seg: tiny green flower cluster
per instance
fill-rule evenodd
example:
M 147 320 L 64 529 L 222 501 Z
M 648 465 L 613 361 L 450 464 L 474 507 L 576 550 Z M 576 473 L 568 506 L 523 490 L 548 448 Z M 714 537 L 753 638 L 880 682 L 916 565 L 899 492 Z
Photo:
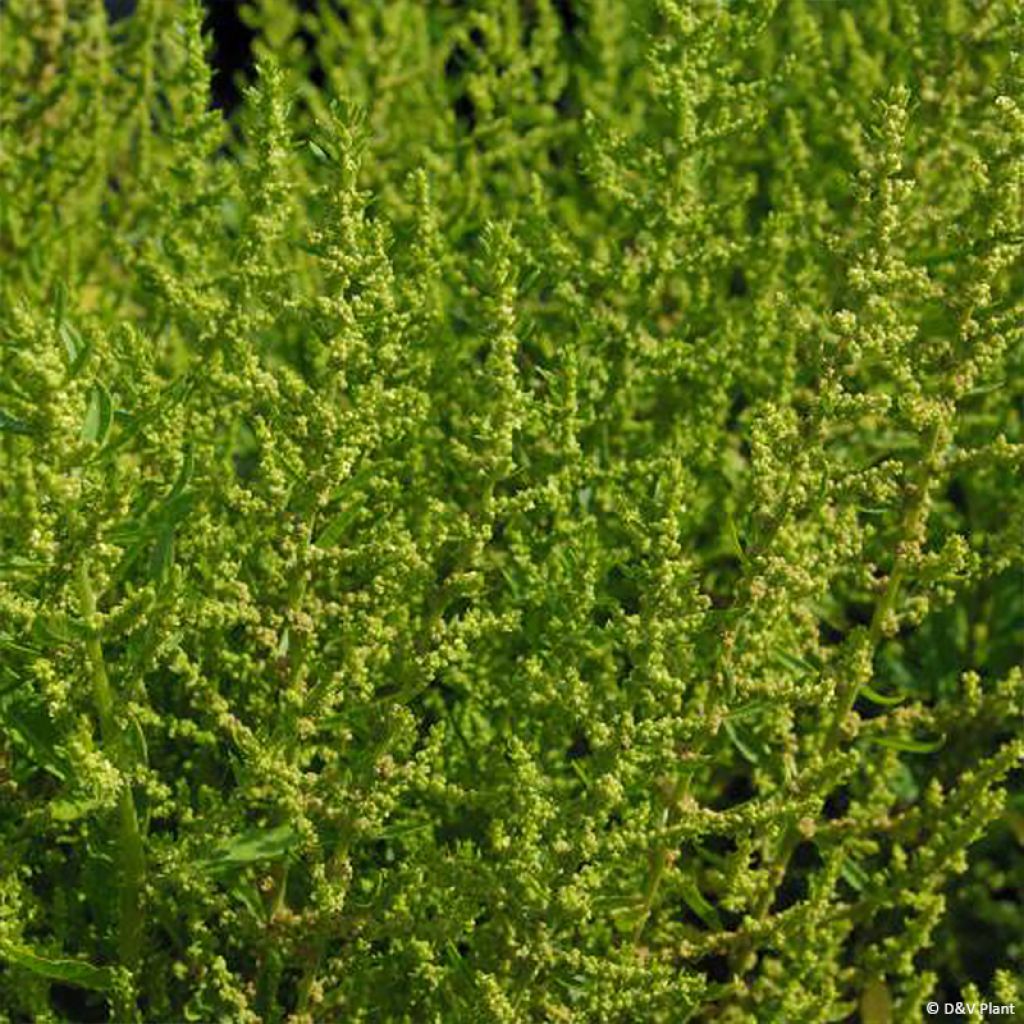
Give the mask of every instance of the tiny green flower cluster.
M 260 63 L 232 118 L 213 110 L 199 1 L 139 0 L 133 15 L 110 23 L 102 0 L 8 0 L 0 9 L 0 1010 L 0 1020 L 441 1023 L 917 1022 L 930 998 L 1022 1000 L 1024 910 L 1008 895 L 1024 884 L 1022 470 L 1024 463 L 1024 15 L 1017 0 L 478 0 L 252 1 L 245 7 Z

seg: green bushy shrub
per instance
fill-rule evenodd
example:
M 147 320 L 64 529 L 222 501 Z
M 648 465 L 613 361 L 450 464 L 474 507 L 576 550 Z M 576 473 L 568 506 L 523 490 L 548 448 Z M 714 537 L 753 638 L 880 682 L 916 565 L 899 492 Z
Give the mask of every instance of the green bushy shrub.
M 6 0 L 0 25 L 0 1021 L 464 1022 L 917 1021 L 928 998 L 1021 999 L 1024 864 L 1021 499 L 1024 302 L 1024 16 L 1017 0 L 656 0 L 509 0 L 250 3 L 259 74 L 230 121 L 210 109 L 207 56 L 197 4 L 141 0 L 134 15 L 109 25 L 101 0 Z

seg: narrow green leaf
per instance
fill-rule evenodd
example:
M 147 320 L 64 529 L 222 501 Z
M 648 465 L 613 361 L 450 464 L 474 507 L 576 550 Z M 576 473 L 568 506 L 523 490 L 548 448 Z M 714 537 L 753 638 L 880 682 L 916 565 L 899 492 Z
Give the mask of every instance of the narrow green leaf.
M 97 967 L 87 962 L 70 959 L 57 959 L 41 955 L 26 947 L 0 939 L 0 958 L 17 967 L 43 978 L 96 991 L 108 991 L 114 986 L 115 974 L 111 967 Z
M 337 162 L 320 144 L 312 139 L 306 139 L 306 145 L 315 158 L 322 163 L 328 163 L 333 164 Z
M 758 699 L 739 706 L 730 712 L 727 717 L 728 721 L 735 722 L 755 716 L 771 707 L 771 703 L 768 700 Z
M 254 919 L 260 919 L 264 913 L 260 891 L 251 880 L 238 876 L 228 888 L 229 894 L 245 907 Z
M 64 320 L 67 304 L 67 291 L 66 286 L 63 281 L 58 281 L 55 286 L 54 291 L 54 326 L 59 329 Z
M 631 934 L 644 915 L 643 905 L 632 899 L 628 904 L 612 909 L 610 914 L 613 925 L 617 931 L 623 934 Z
M 987 384 L 978 386 L 967 392 L 965 397 L 977 397 L 993 393 L 1005 387 L 1007 382 L 1004 379 Z
M 923 741 L 904 737 L 893 737 L 881 736 L 872 738 L 873 742 L 881 746 L 899 751 L 911 753 L 932 753 L 940 749 L 945 744 L 945 737 L 941 737 L 934 740 Z
M 757 753 L 750 748 L 740 737 L 735 728 L 730 721 L 727 719 L 722 723 L 729 738 L 746 760 L 752 764 L 756 764 L 760 761 Z
M 194 454 L 191 446 L 186 446 L 183 455 L 182 465 L 166 500 L 170 502 L 183 493 L 193 477 L 194 471 Z
M 16 572 L 20 570 L 25 571 L 47 567 L 48 563 L 44 560 L 26 557 L 19 555 L 12 555 L 7 558 L 0 561 L 0 572 L 8 572 L 12 571 Z
M 910 766 L 903 761 L 900 761 L 888 783 L 889 788 L 895 798 L 908 806 L 917 802 L 920 796 L 921 788 L 915 773 Z
M 747 555 L 739 536 L 738 530 L 733 517 L 731 510 L 726 507 L 725 514 L 725 518 L 726 534 L 733 551 L 744 565 L 747 564 Z
M 847 858 L 843 863 L 841 870 L 841 876 L 856 892 L 862 892 L 870 880 L 867 874 L 857 861 Z
M 798 679 L 806 675 L 814 675 L 821 669 L 809 661 L 777 647 L 773 652 L 772 659 L 775 664 L 793 673 Z
M 191 511 L 195 498 L 194 492 L 184 491 L 167 499 L 161 507 L 155 517 L 155 521 L 168 525 L 176 525 L 186 518 Z
M 4 733 L 29 760 L 61 781 L 67 780 L 69 772 L 66 756 L 60 742 L 60 736 L 45 708 L 36 704 L 22 703 L 11 704 L 0 710 L 0 723 Z
M 868 684 L 863 684 L 858 693 L 874 704 L 885 706 L 893 706 L 902 703 L 905 698 L 905 695 L 890 696 L 883 694 L 876 690 Z
M 852 1001 L 847 1000 L 833 1004 L 833 1008 L 823 1019 L 822 1024 L 848 1024 L 852 1015 L 856 1010 L 856 1004 Z
M 0 663 L 0 674 L 3 680 L 3 685 L 0 685 L 0 698 L 4 697 L 16 691 L 25 685 L 30 681 L 31 677 L 27 675 L 23 676 L 12 671 L 6 666 Z
M 174 526 L 165 526 L 158 533 L 149 561 L 149 576 L 154 582 L 161 584 L 166 581 L 174 556 Z
M 331 491 L 329 499 L 333 502 L 348 498 L 356 490 L 374 476 L 386 472 L 392 465 L 391 460 L 383 460 L 371 465 L 366 465 L 358 471 L 351 475 L 342 483 Z
M 147 766 L 149 762 L 148 757 L 148 746 L 142 725 L 134 714 L 130 714 L 122 734 L 126 748 L 130 753 L 135 763 Z
M 143 525 L 139 520 L 131 519 L 117 524 L 108 530 L 106 535 L 108 540 L 122 547 L 127 546 L 138 541 L 143 534 Z
M 298 837 L 290 825 L 282 825 L 272 828 L 254 829 L 220 843 L 213 853 L 203 861 L 203 866 L 210 871 L 224 870 L 260 861 L 281 857 L 294 847 Z
M 61 322 L 58 328 L 58 334 L 62 343 L 67 361 L 70 374 L 74 376 L 80 368 L 87 353 L 87 345 L 76 328 L 68 322 Z
M 591 780 L 585 769 L 580 765 L 578 761 L 574 759 L 569 764 L 588 790 L 591 786 Z
M 275 651 L 275 656 L 280 659 L 286 658 L 290 648 L 290 629 L 286 625 L 283 630 L 279 641 Z
M 4 432 L 15 434 L 28 436 L 34 433 L 33 428 L 25 422 L 11 415 L 0 409 L 0 432 Z
M 0 649 L 9 653 L 33 657 L 37 656 L 41 653 L 39 649 L 22 643 L 16 640 L 8 634 L 0 633 Z
M 73 622 L 65 613 L 53 612 L 38 614 L 32 624 L 32 632 L 33 638 L 46 645 L 58 644 L 62 645 L 72 642 L 80 633 L 81 624 Z M 77 624 L 80 628 L 79 630 L 74 629 Z
M 684 884 L 681 889 L 682 898 L 691 911 L 711 930 L 719 932 L 723 929 L 723 925 L 715 907 L 704 897 L 695 881 L 689 878 Z
M 97 381 L 91 390 L 82 429 L 82 439 L 102 446 L 108 435 L 113 421 L 113 408 L 110 396 L 104 385 Z
M 357 517 L 362 508 L 358 505 L 353 504 L 340 512 L 329 520 L 316 539 L 316 547 L 329 547 L 337 543 L 343 536 L 348 528 Z

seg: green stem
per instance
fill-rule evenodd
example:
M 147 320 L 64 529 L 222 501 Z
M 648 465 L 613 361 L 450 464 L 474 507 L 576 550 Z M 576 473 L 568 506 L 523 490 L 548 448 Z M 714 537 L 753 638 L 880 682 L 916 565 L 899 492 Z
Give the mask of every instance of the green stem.
M 925 456 L 919 466 L 914 492 L 905 510 L 900 532 L 901 544 L 916 536 L 921 527 L 926 508 L 926 500 L 940 431 L 936 425 L 931 431 Z M 875 605 L 868 633 L 868 645 L 872 661 L 882 637 L 886 622 L 896 602 L 908 568 L 908 556 L 898 548 L 892 571 L 884 592 Z M 842 732 L 842 725 L 852 710 L 860 691 L 860 681 L 852 672 L 847 678 L 838 695 L 838 705 L 824 747 L 826 755 L 837 748 Z
M 638 945 L 654 907 L 661 884 L 670 862 L 669 850 L 666 844 L 659 844 L 651 853 L 651 866 L 645 887 L 640 916 L 635 926 L 632 938 L 634 948 Z M 687 772 L 678 777 L 671 791 L 667 804 L 662 813 L 661 827 L 662 831 L 672 823 L 678 814 L 678 805 L 687 792 L 692 773 Z
M 868 644 L 872 661 L 882 637 L 886 622 L 895 604 L 906 575 L 909 558 L 900 549 L 901 545 L 915 536 L 921 527 L 926 508 L 926 498 L 939 439 L 939 429 L 936 425 L 931 431 L 925 456 L 920 462 L 912 496 L 904 512 L 900 530 L 900 540 L 892 571 L 884 591 L 876 603 L 868 632 Z M 783 880 L 790 861 L 801 839 L 799 831 L 791 824 L 784 834 L 771 866 L 772 878 L 755 907 L 755 919 L 762 922 L 768 914 L 778 888 Z M 861 685 L 855 673 L 851 673 L 841 684 L 838 694 L 838 704 L 823 746 L 823 754 L 833 753 L 838 747 L 842 734 L 842 726 L 855 705 Z M 750 950 L 750 944 L 741 942 L 734 952 L 732 959 L 734 970 L 739 968 Z
M 308 1011 L 313 986 L 327 948 L 329 934 L 326 927 L 321 927 L 313 941 L 313 947 L 307 960 L 299 983 L 296 1010 L 299 1015 Z M 327 875 L 330 880 L 337 880 L 349 851 L 349 840 L 346 836 L 340 840 L 328 864 Z
M 77 586 L 83 619 L 87 628 L 86 651 L 93 697 L 103 747 L 124 775 L 118 798 L 119 915 L 118 926 L 118 955 L 123 966 L 133 973 L 140 962 L 145 926 L 142 896 L 146 870 L 144 845 L 128 773 L 131 767 L 129 754 L 121 739 L 115 717 L 113 692 L 106 666 L 98 625 L 97 603 L 84 556 L 77 566 Z M 128 1014 L 132 1020 L 137 1016 L 136 1007 L 116 1007 L 117 1014 Z
M 116 742 L 116 730 L 113 711 L 113 697 L 97 627 L 97 606 L 88 571 L 84 557 L 78 566 L 78 591 L 83 619 L 88 629 L 86 647 L 94 702 L 99 720 L 101 736 L 104 744 L 113 747 Z
M 260 959 L 257 980 L 257 1003 L 264 1019 L 272 1022 L 281 1019 L 278 1005 L 278 991 L 284 966 L 282 954 L 272 943 L 270 930 L 281 913 L 287 909 L 287 887 L 291 864 L 286 860 L 274 868 L 273 886 L 269 896 L 267 923 L 267 945 Z M 298 753 L 298 713 L 289 711 L 282 719 L 281 747 L 285 762 L 290 767 L 294 764 Z M 297 574 L 289 584 L 287 606 L 289 616 L 302 607 L 308 584 L 305 564 L 300 560 Z M 293 685 L 304 664 L 306 651 L 304 635 L 297 633 L 289 644 L 287 686 Z M 317 519 L 315 513 L 311 518 L 306 538 L 306 548 L 313 546 Z M 279 813 L 277 820 L 279 824 L 287 819 Z
M 884 623 L 894 605 L 904 578 L 903 562 L 897 561 L 882 597 L 876 604 L 869 627 L 868 644 L 873 659 L 875 651 L 881 639 Z M 842 684 L 838 696 L 838 705 L 823 747 L 825 753 L 832 753 L 838 746 L 842 731 L 842 725 L 853 709 L 860 691 L 860 685 L 855 675 L 851 674 Z

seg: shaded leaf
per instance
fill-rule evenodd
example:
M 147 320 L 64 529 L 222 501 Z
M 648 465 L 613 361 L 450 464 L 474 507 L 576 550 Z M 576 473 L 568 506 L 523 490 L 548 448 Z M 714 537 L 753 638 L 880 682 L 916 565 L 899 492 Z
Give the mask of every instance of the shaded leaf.
M 5 733 L 29 760 L 62 781 L 67 779 L 69 770 L 57 730 L 45 709 L 37 704 L 13 703 L 0 710 L 0 722 Z
M 744 704 L 730 711 L 727 717 L 730 722 L 738 721 L 755 716 L 771 707 L 771 703 L 767 700 L 757 699 Z
M 11 654 L 34 657 L 41 653 L 39 649 L 25 644 L 16 640 L 8 634 L 0 633 L 0 650 L 4 651 Z
M 178 493 L 170 495 L 157 511 L 153 518 L 154 522 L 173 526 L 185 519 L 191 511 L 195 501 L 195 494 L 186 490 Z
M 122 735 L 126 750 L 129 752 L 134 763 L 147 766 L 149 761 L 148 752 L 148 746 L 142 725 L 135 714 L 129 713 Z
M 0 958 L 15 966 L 46 979 L 97 991 L 108 991 L 113 987 L 115 980 L 115 971 L 108 967 L 97 967 L 85 961 L 53 958 L 41 955 L 26 947 L 0 939 Z
M 757 764 L 759 760 L 758 754 L 749 747 L 739 735 L 737 731 L 730 721 L 727 719 L 722 723 L 730 740 L 747 761 L 753 764 Z
M 224 870 L 257 862 L 281 857 L 294 847 L 298 837 L 291 825 L 282 825 L 271 828 L 254 829 L 221 842 L 212 854 L 203 862 L 203 866 L 210 871 Z
M 151 579 L 160 584 L 166 581 L 170 568 L 173 563 L 174 549 L 174 526 L 164 526 L 158 533 L 150 558 L 149 567 L 149 574 Z
M 776 648 L 773 652 L 773 660 L 777 665 L 790 671 L 798 678 L 808 675 L 814 675 L 818 670 L 809 661 L 780 649 Z
M 4 432 L 21 435 L 28 436 L 34 433 L 33 428 L 25 422 L 11 415 L 0 409 L 0 432 Z
M 316 545 L 322 547 L 331 546 L 341 539 L 347 529 L 358 516 L 363 507 L 356 499 L 356 491 L 376 473 L 386 472 L 388 462 L 371 466 L 365 466 L 332 491 L 330 497 L 332 502 L 340 500 L 345 502 L 345 507 L 329 519 L 315 540 Z
M 32 625 L 32 637 L 42 644 L 49 645 L 55 644 L 62 645 L 70 643 L 78 639 L 84 639 L 88 632 L 84 624 L 62 612 L 45 612 L 36 616 Z
M 893 1002 L 887 985 L 884 979 L 876 977 L 869 980 L 862 991 L 860 1003 L 860 1017 L 862 1024 L 891 1024 L 893 1017 Z
M 186 446 L 183 455 L 182 465 L 167 498 L 168 502 L 176 498 L 184 492 L 186 487 L 190 483 L 194 473 L 194 454 L 191 446 Z
M 701 893 L 697 884 L 694 880 L 688 879 L 681 888 L 681 896 L 688 907 L 708 928 L 714 931 L 721 931 L 723 927 L 722 922 L 715 908 Z
M 613 925 L 617 931 L 623 934 L 629 934 L 633 932 L 646 913 L 642 903 L 636 900 L 631 900 L 625 905 L 612 908 L 610 914 Z
M 351 524 L 357 517 L 362 508 L 358 505 L 352 505 L 345 509 L 329 520 L 316 539 L 316 545 L 320 547 L 328 547 L 338 542 Z

